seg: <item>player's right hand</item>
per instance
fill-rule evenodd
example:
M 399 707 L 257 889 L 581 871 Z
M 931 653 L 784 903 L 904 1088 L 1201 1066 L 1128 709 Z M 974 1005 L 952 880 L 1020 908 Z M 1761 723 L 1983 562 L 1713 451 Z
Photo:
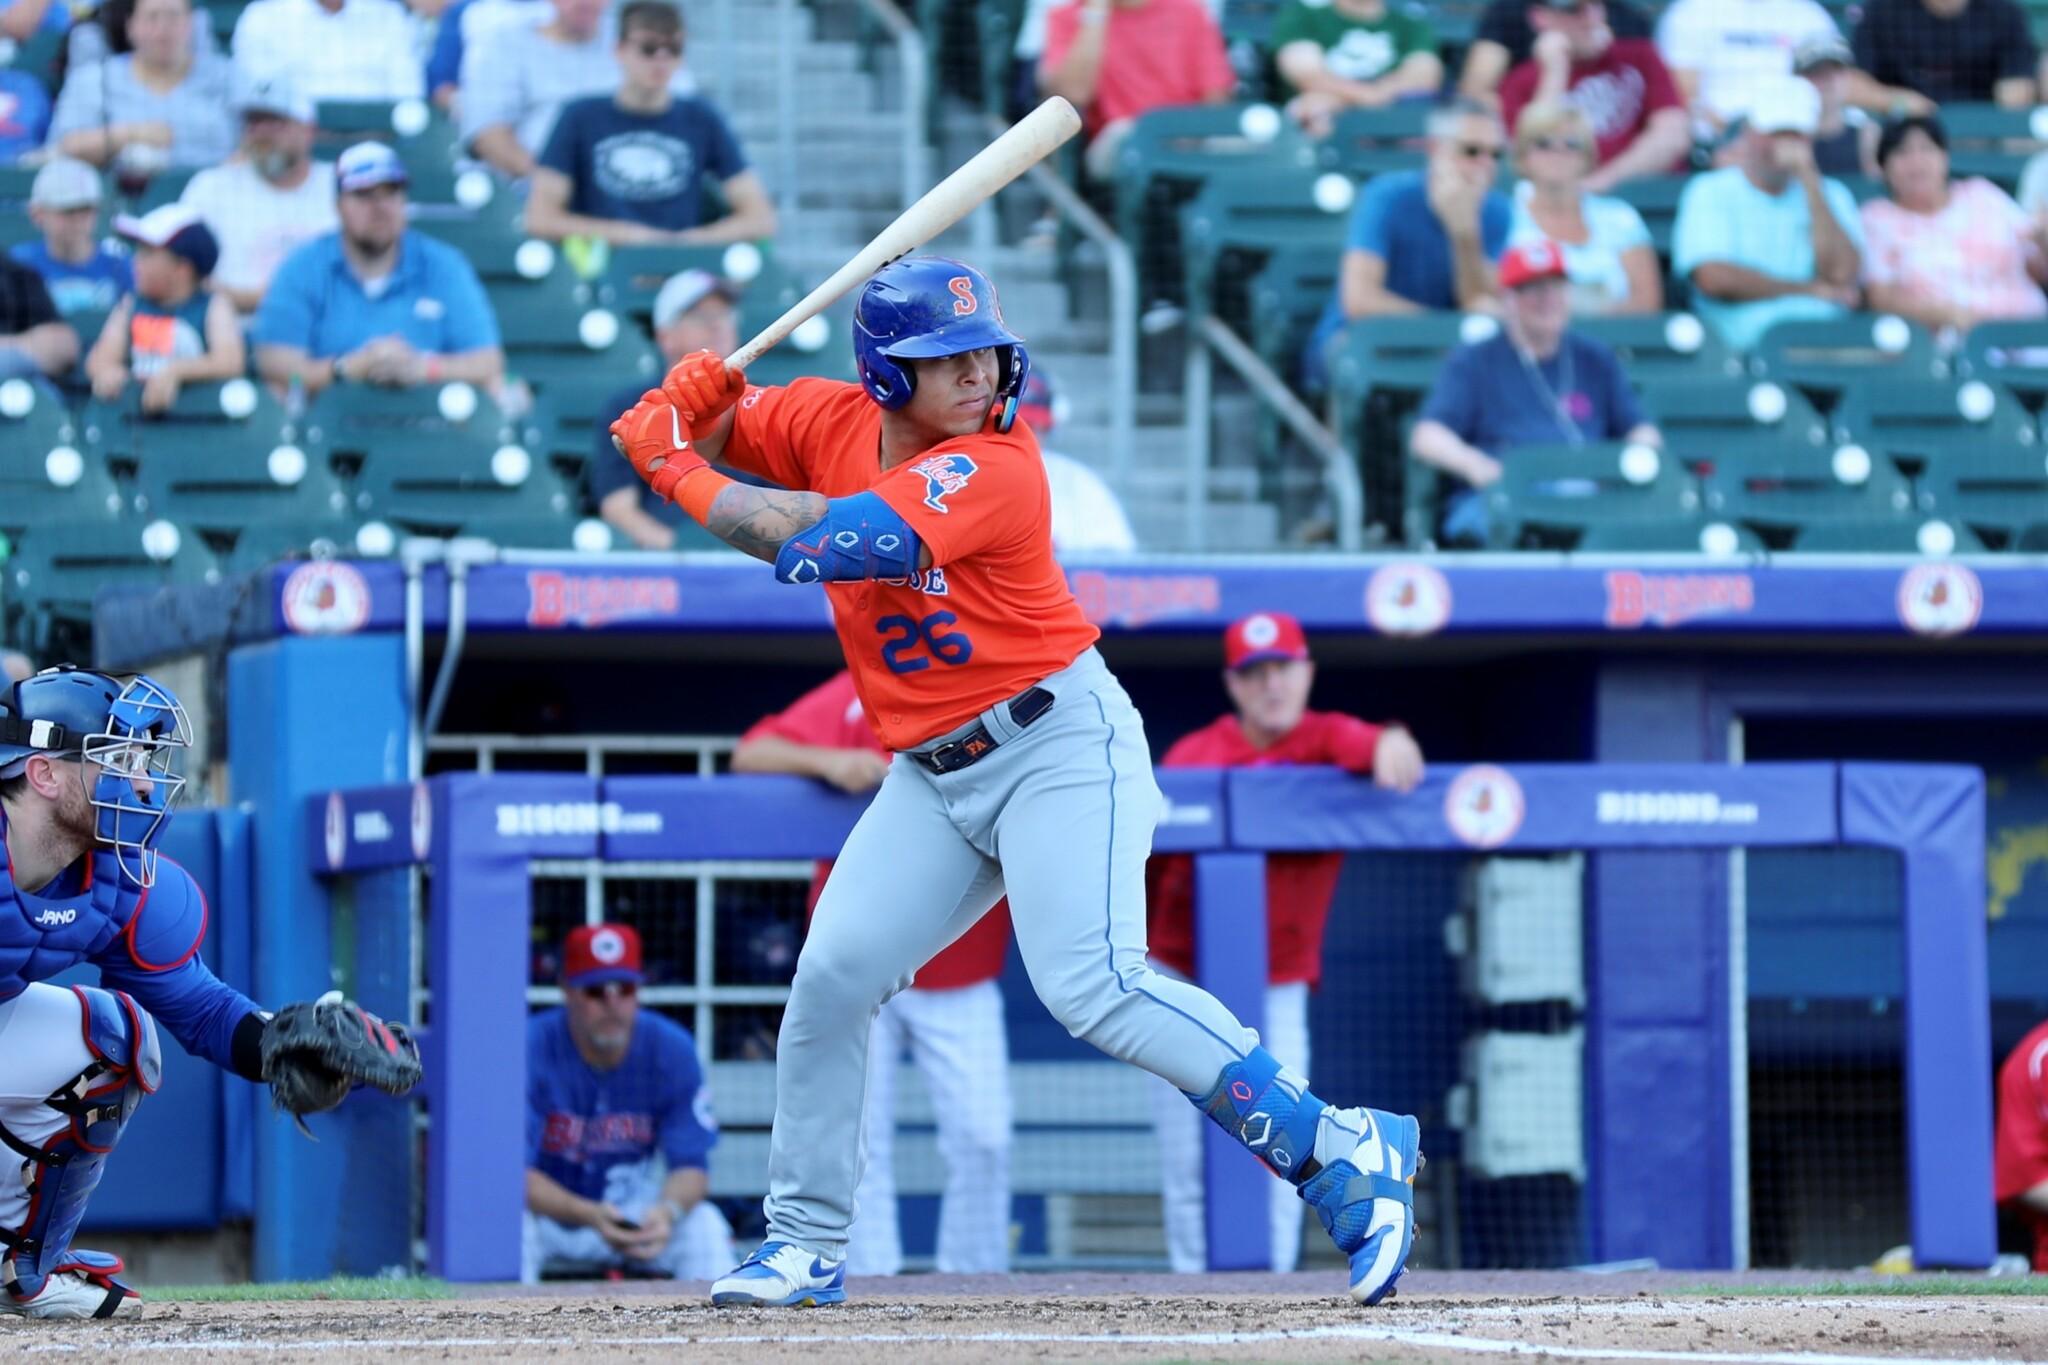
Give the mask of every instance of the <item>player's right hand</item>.
M 708 350 L 687 354 L 669 370 L 663 382 L 663 391 L 683 416 L 685 424 L 703 426 L 722 414 L 746 391 L 745 371 L 728 368 L 722 357 Z
M 692 437 L 688 422 L 660 389 L 646 391 L 640 400 L 611 424 L 609 429 L 614 445 L 658 496 L 672 503 L 676 486 L 686 474 L 706 463 L 689 448 Z

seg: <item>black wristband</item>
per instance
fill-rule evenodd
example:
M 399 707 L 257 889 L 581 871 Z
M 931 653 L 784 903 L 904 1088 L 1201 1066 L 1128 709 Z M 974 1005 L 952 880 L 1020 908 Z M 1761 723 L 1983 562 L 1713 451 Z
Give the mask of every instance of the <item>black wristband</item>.
M 262 1040 L 268 1025 L 267 1019 L 260 1013 L 253 1012 L 244 1016 L 236 1026 L 231 1043 L 231 1062 L 234 1073 L 253 1082 L 264 1083 L 262 1048 Z

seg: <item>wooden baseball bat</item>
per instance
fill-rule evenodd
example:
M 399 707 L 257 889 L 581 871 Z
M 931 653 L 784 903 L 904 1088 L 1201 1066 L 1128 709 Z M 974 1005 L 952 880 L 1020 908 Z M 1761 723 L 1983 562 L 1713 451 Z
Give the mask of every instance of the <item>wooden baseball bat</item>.
M 915 202 L 828 279 L 725 359 L 727 366 L 741 370 L 788 336 L 798 325 L 824 310 L 879 269 L 930 241 L 1079 131 L 1082 120 L 1067 100 L 1053 95 Z

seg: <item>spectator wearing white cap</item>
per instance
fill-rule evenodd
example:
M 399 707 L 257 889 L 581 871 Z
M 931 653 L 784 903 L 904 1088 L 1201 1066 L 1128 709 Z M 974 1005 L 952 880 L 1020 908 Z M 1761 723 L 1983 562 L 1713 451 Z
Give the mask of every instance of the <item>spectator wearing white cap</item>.
M 232 49 L 235 68 L 247 80 L 284 73 L 295 77 L 298 89 L 310 100 L 397 100 L 424 96 L 424 70 L 414 50 L 412 21 L 405 7 L 390 0 L 256 0 L 243 11 L 233 32 Z
M 1136 536 L 1114 491 L 1095 470 L 1080 461 L 1043 445 L 1058 426 L 1059 415 L 1066 405 L 1042 364 L 1033 364 L 1018 400 L 1017 418 L 1027 424 L 1039 440 L 1051 498 L 1051 528 L 1055 554 L 1130 554 L 1139 549 Z
M 230 94 L 230 66 L 206 48 L 194 49 L 191 0 L 135 0 L 124 30 L 132 49 L 89 66 L 70 68 L 51 119 L 50 142 L 58 152 L 144 179 L 164 167 L 201 167 L 219 163 L 231 153 L 235 139 Z
M 1644 418 L 1618 358 L 1602 341 L 1570 332 L 1571 295 L 1566 257 L 1556 243 L 1541 240 L 1511 246 L 1500 260 L 1499 277 L 1504 295 L 1503 328 L 1489 339 L 1456 347 L 1447 357 L 1409 440 L 1413 458 L 1470 486 L 1453 492 L 1446 505 L 1441 529 L 1447 544 L 1484 544 L 1490 528 L 1481 491 L 1501 478 L 1503 457 L 1517 445 L 1590 443 L 1619 440 L 1661 446 L 1661 433 Z
M 58 157 L 42 165 L 32 181 L 28 213 L 42 234 L 39 240 L 19 244 L 11 250 L 14 258 L 39 272 L 59 313 L 68 318 L 83 313 L 109 311 L 134 285 L 128 256 L 110 249 L 96 233 L 103 195 L 100 177 L 92 167 L 73 158 Z
M 594 237 L 621 244 L 711 244 L 770 238 L 776 230 L 776 214 L 724 116 L 707 100 L 694 96 L 676 97 L 670 84 L 682 61 L 684 38 L 681 12 L 665 0 L 629 0 L 619 15 L 616 54 L 621 81 L 615 92 L 566 102 L 533 171 L 525 221 L 528 232 L 541 238 Z M 716 217 L 710 194 L 723 198 L 727 212 Z
M 677 528 L 686 523 L 686 513 L 653 493 L 612 443 L 608 428 L 611 417 L 635 405 L 648 386 L 638 381 L 618 391 L 607 401 L 595 426 L 593 452 L 587 471 L 589 494 L 601 518 L 644 550 L 668 550 L 675 546 Z M 738 348 L 736 305 L 741 291 L 731 282 L 702 270 L 688 269 L 671 276 L 657 294 L 652 311 L 652 334 L 666 365 L 673 365 L 685 355 L 704 349 L 725 356 Z
M 338 229 L 302 244 L 277 268 L 252 327 L 259 373 L 279 389 L 298 385 L 313 394 L 338 381 L 398 387 L 460 381 L 495 389 L 502 383 L 504 360 L 493 311 L 476 272 L 457 249 L 407 228 L 407 172 L 396 151 L 378 142 L 361 142 L 344 151 L 335 164 Z
M 141 383 L 140 404 L 146 413 L 169 409 L 185 382 L 226 380 L 244 374 L 247 357 L 242 331 L 231 303 L 205 286 L 218 258 L 218 244 L 207 224 L 188 206 L 170 203 L 139 217 L 122 215 L 115 220 L 116 233 L 135 245 L 135 289 L 114 308 L 86 360 L 86 373 L 95 396 L 106 402 L 118 399 L 132 381 Z
M 1810 82 L 1787 76 L 1756 82 L 1734 150 L 1735 164 L 1698 175 L 1685 188 L 1675 221 L 1672 252 L 1674 273 L 1691 281 L 1700 315 L 1736 350 L 1751 350 L 1769 327 L 1782 320 L 1834 317 L 1858 304 L 1863 244 L 1862 226 L 1853 195 L 1837 181 L 1822 176 L 1815 162 L 1813 139 L 1821 98 Z
M 335 228 L 338 223 L 333 165 L 312 160 L 316 107 L 287 73 L 240 83 L 241 146 L 235 158 L 196 174 L 182 193 L 180 201 L 198 212 L 214 230 L 221 252 L 212 283 L 246 317 L 256 311 L 274 273 L 293 249 Z

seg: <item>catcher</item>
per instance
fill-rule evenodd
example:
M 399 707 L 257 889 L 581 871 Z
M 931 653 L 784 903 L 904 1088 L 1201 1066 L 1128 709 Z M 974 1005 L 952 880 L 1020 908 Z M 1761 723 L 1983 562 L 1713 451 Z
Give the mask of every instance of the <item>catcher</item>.
M 403 1028 L 385 1024 L 334 993 L 269 1014 L 213 976 L 198 955 L 207 906 L 189 874 L 154 849 L 184 778 L 176 770 L 191 731 L 178 700 L 158 682 L 64 667 L 46 670 L 0 692 L 0 1003 L 0 1141 L 19 1158 L 0 1166 L 0 1311 L 39 1319 L 140 1317 L 141 1297 L 118 1278 L 120 1258 L 70 1245 L 108 1157 L 140 1102 L 161 1082 L 158 1020 L 189 1051 L 250 1080 L 270 1083 L 277 1106 L 297 1116 L 334 1108 L 358 1080 L 400 1095 L 421 1077 L 417 1049 Z M 101 986 L 58 987 L 46 980 L 86 961 L 100 968 Z

